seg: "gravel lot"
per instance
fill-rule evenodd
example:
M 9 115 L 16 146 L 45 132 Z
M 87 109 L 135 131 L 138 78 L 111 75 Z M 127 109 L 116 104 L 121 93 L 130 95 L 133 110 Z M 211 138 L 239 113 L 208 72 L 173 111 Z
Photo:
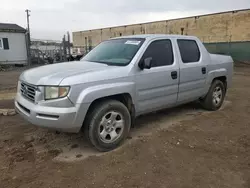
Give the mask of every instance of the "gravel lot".
M 24 188 L 32 187 L 37 188 L 44 187 L 48 188 L 85 187 L 118 187 L 135 188 L 148 187 L 153 188 L 178 187 L 193 188 L 197 187 L 208 188 L 221 188 L 225 187 L 240 188 L 250 188 L 250 182 L 250 67 L 237 67 L 234 74 L 233 87 L 229 91 L 223 108 L 217 112 L 207 112 L 203 110 L 196 104 L 190 104 L 148 115 L 138 118 L 136 125 L 127 141 L 120 149 L 107 153 L 98 153 L 86 143 L 82 134 L 64 134 L 38 128 L 24 121 L 19 115 L 13 116 L 0 116 L 0 188 L 13 188 L 17 187 Z M 0 94 L 4 95 L 15 91 L 16 82 L 21 70 L 0 72 Z M 13 100 L 0 100 L 0 108 L 13 108 Z

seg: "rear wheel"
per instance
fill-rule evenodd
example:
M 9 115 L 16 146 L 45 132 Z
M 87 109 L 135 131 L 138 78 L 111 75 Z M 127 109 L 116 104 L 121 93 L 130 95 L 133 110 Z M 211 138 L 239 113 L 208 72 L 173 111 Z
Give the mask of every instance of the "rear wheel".
M 221 108 L 222 104 L 223 104 L 226 92 L 225 84 L 221 81 L 219 80 L 215 80 L 212 84 L 208 92 L 208 93 L 205 98 L 201 101 L 204 108 L 208 110 L 215 111 Z
M 130 114 L 126 106 L 122 102 L 112 100 L 108 100 L 100 103 L 94 107 L 92 111 L 88 115 L 84 128 L 85 135 L 92 145 L 100 151 L 109 151 L 114 149 L 118 147 L 127 137 L 130 129 L 131 123 L 131 119 Z

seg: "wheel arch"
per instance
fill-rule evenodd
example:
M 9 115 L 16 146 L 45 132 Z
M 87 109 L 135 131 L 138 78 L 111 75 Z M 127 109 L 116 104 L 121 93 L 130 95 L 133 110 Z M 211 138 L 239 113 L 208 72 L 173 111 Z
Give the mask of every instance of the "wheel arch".
M 227 77 L 225 76 L 218 76 L 220 77 L 215 77 L 212 82 L 212 83 L 216 80 L 217 80 L 221 81 L 224 85 L 226 90 L 227 90 Z
M 87 118 L 88 116 L 100 102 L 111 100 L 115 100 L 120 102 L 125 105 L 128 108 L 132 121 L 135 117 L 135 107 L 132 98 L 131 94 L 127 93 L 119 93 L 121 94 L 116 94 L 102 97 L 98 98 L 93 101 L 92 102 L 89 107 L 87 111 L 87 113 L 83 121 L 83 127 L 86 120 L 86 116 Z
M 207 83 L 206 90 L 208 93 L 209 89 L 215 80 L 219 80 L 223 82 L 225 84 L 225 88 L 227 88 L 228 84 L 228 82 L 227 75 L 228 77 L 227 70 L 224 68 L 220 68 L 222 69 L 217 69 L 209 72 L 207 76 Z

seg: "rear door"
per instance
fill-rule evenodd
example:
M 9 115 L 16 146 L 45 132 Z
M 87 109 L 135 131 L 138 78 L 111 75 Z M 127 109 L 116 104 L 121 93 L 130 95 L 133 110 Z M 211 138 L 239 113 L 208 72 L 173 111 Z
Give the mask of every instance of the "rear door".
M 189 102 L 197 99 L 204 95 L 206 90 L 205 85 L 206 87 L 207 68 L 207 64 L 208 64 L 206 56 L 203 56 L 203 49 L 201 45 L 202 45 L 199 41 L 190 39 L 177 39 L 177 44 L 180 56 L 180 81 L 178 99 L 178 104 L 183 103 Z
M 137 107 L 137 111 L 139 114 L 149 112 L 171 106 L 175 105 L 177 101 L 178 86 L 179 80 L 179 70 L 178 61 L 176 57 L 176 54 L 173 49 L 173 42 L 169 39 L 159 39 L 151 42 L 148 46 L 141 59 L 142 62 L 146 58 L 152 57 L 152 68 L 150 69 L 138 70 L 136 77 L 136 85 Z

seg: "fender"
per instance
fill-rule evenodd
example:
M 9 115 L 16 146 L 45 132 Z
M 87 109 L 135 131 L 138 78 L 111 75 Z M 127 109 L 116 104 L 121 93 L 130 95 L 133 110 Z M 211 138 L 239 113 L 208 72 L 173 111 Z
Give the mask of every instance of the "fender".
M 98 85 L 86 88 L 86 89 L 81 92 L 78 98 L 76 103 L 78 104 L 83 103 L 91 103 L 97 99 L 110 96 L 119 94 L 128 93 L 130 94 L 132 98 L 132 102 L 134 103 L 135 95 L 135 83 L 131 82 L 117 82 L 119 83 L 106 84 Z
M 214 70 L 209 72 L 207 76 L 206 83 L 206 93 L 207 93 L 211 85 L 213 80 L 214 80 L 214 78 L 225 76 L 227 77 L 227 73 L 228 74 L 226 69 L 225 68 L 221 68 L 221 69 Z
M 78 127 L 77 132 L 79 132 L 81 128 L 86 116 L 91 103 L 97 99 L 110 96 L 119 94 L 128 93 L 131 95 L 132 101 L 134 103 L 133 99 L 135 99 L 135 84 L 131 82 L 119 82 L 121 83 L 106 84 L 98 85 L 90 87 L 87 88 L 82 91 L 77 99 L 76 107 L 78 108 L 75 120 L 76 127 Z

